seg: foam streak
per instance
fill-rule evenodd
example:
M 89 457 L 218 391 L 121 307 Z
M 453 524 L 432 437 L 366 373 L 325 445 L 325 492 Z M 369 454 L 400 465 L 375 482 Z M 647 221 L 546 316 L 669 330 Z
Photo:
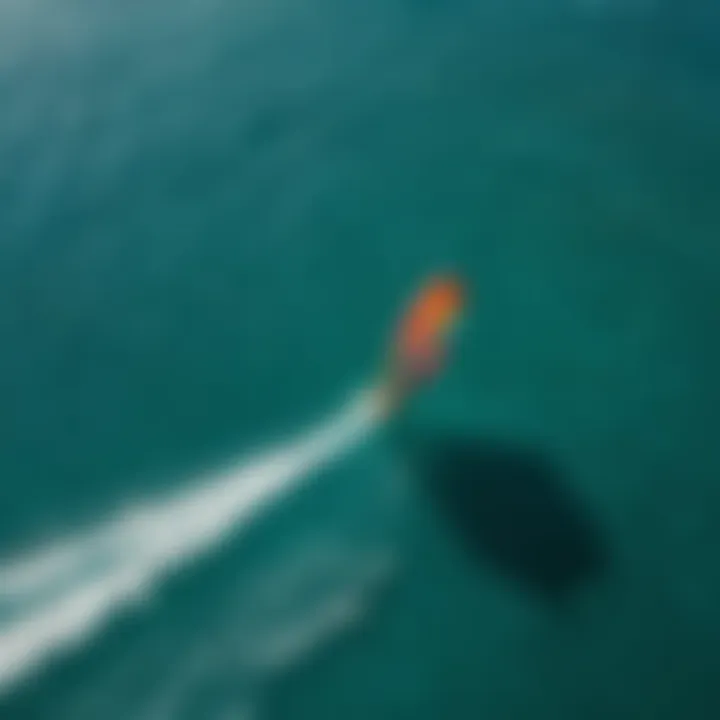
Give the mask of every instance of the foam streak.
M 0 693 L 5 692 L 53 657 L 90 638 L 118 611 L 150 594 L 167 574 L 220 544 L 230 534 L 250 522 L 260 509 L 278 500 L 309 474 L 355 446 L 378 422 L 377 403 L 372 394 L 364 393 L 333 417 L 298 440 L 248 462 L 241 462 L 163 501 L 147 502 L 90 531 L 30 556 L 0 565 L 0 598 L 20 609 L 20 615 L 0 624 Z

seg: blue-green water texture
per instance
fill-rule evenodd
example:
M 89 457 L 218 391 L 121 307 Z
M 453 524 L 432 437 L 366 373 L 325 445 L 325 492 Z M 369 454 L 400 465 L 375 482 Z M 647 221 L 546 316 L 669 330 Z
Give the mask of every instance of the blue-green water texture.
M 139 0 L 11 0 L 0 5 L 0 717 L 4 720 L 714 720 L 720 717 L 720 202 L 720 6 L 709 0 Z M 469 303 L 442 374 L 390 419 L 379 416 L 373 391 L 398 314 L 425 278 L 438 271 L 458 272 L 468 285 Z

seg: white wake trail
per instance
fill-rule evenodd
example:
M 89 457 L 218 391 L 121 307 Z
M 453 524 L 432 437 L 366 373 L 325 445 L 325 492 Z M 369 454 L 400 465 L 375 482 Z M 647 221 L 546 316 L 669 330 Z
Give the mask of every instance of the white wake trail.
M 305 434 L 301 439 L 266 453 L 262 457 L 230 467 L 166 500 L 144 503 L 91 531 L 27 557 L 0 565 L 0 600 L 19 609 L 5 623 L 0 617 L 0 695 L 62 651 L 67 651 L 99 631 L 115 612 L 151 593 L 169 572 L 217 546 L 232 532 L 244 526 L 263 507 L 283 496 L 308 474 L 348 451 L 366 436 L 379 421 L 378 404 L 373 392 L 365 392 L 319 427 Z

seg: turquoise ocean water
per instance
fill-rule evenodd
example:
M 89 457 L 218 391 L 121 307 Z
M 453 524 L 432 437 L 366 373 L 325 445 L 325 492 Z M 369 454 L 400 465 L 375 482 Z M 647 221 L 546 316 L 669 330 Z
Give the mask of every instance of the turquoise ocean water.
M 269 719 L 711 720 L 720 714 L 720 570 L 720 444 L 720 243 L 720 11 L 713 3 L 664 0 L 363 0 L 194 0 L 111 3 L 33 0 L 0 7 L 0 718 L 61 720 Z M 458 269 L 470 283 L 472 302 L 446 373 L 391 426 L 378 427 L 354 398 L 380 366 L 387 336 L 398 309 L 428 272 Z M 208 467 L 233 462 L 227 484 L 208 486 Z

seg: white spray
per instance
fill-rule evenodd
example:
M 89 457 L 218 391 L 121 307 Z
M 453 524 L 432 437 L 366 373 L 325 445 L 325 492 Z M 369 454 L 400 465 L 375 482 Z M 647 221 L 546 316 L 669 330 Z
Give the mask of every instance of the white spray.
M 5 622 L 0 619 L 0 695 L 59 653 L 68 651 L 97 633 L 115 613 L 151 593 L 169 572 L 211 550 L 251 521 L 260 509 L 283 496 L 308 475 L 357 445 L 377 424 L 380 418 L 378 399 L 373 392 L 363 392 L 339 413 L 298 440 L 202 480 L 172 498 L 139 505 L 91 531 L 28 556 L 0 565 L 0 600 L 20 609 Z

